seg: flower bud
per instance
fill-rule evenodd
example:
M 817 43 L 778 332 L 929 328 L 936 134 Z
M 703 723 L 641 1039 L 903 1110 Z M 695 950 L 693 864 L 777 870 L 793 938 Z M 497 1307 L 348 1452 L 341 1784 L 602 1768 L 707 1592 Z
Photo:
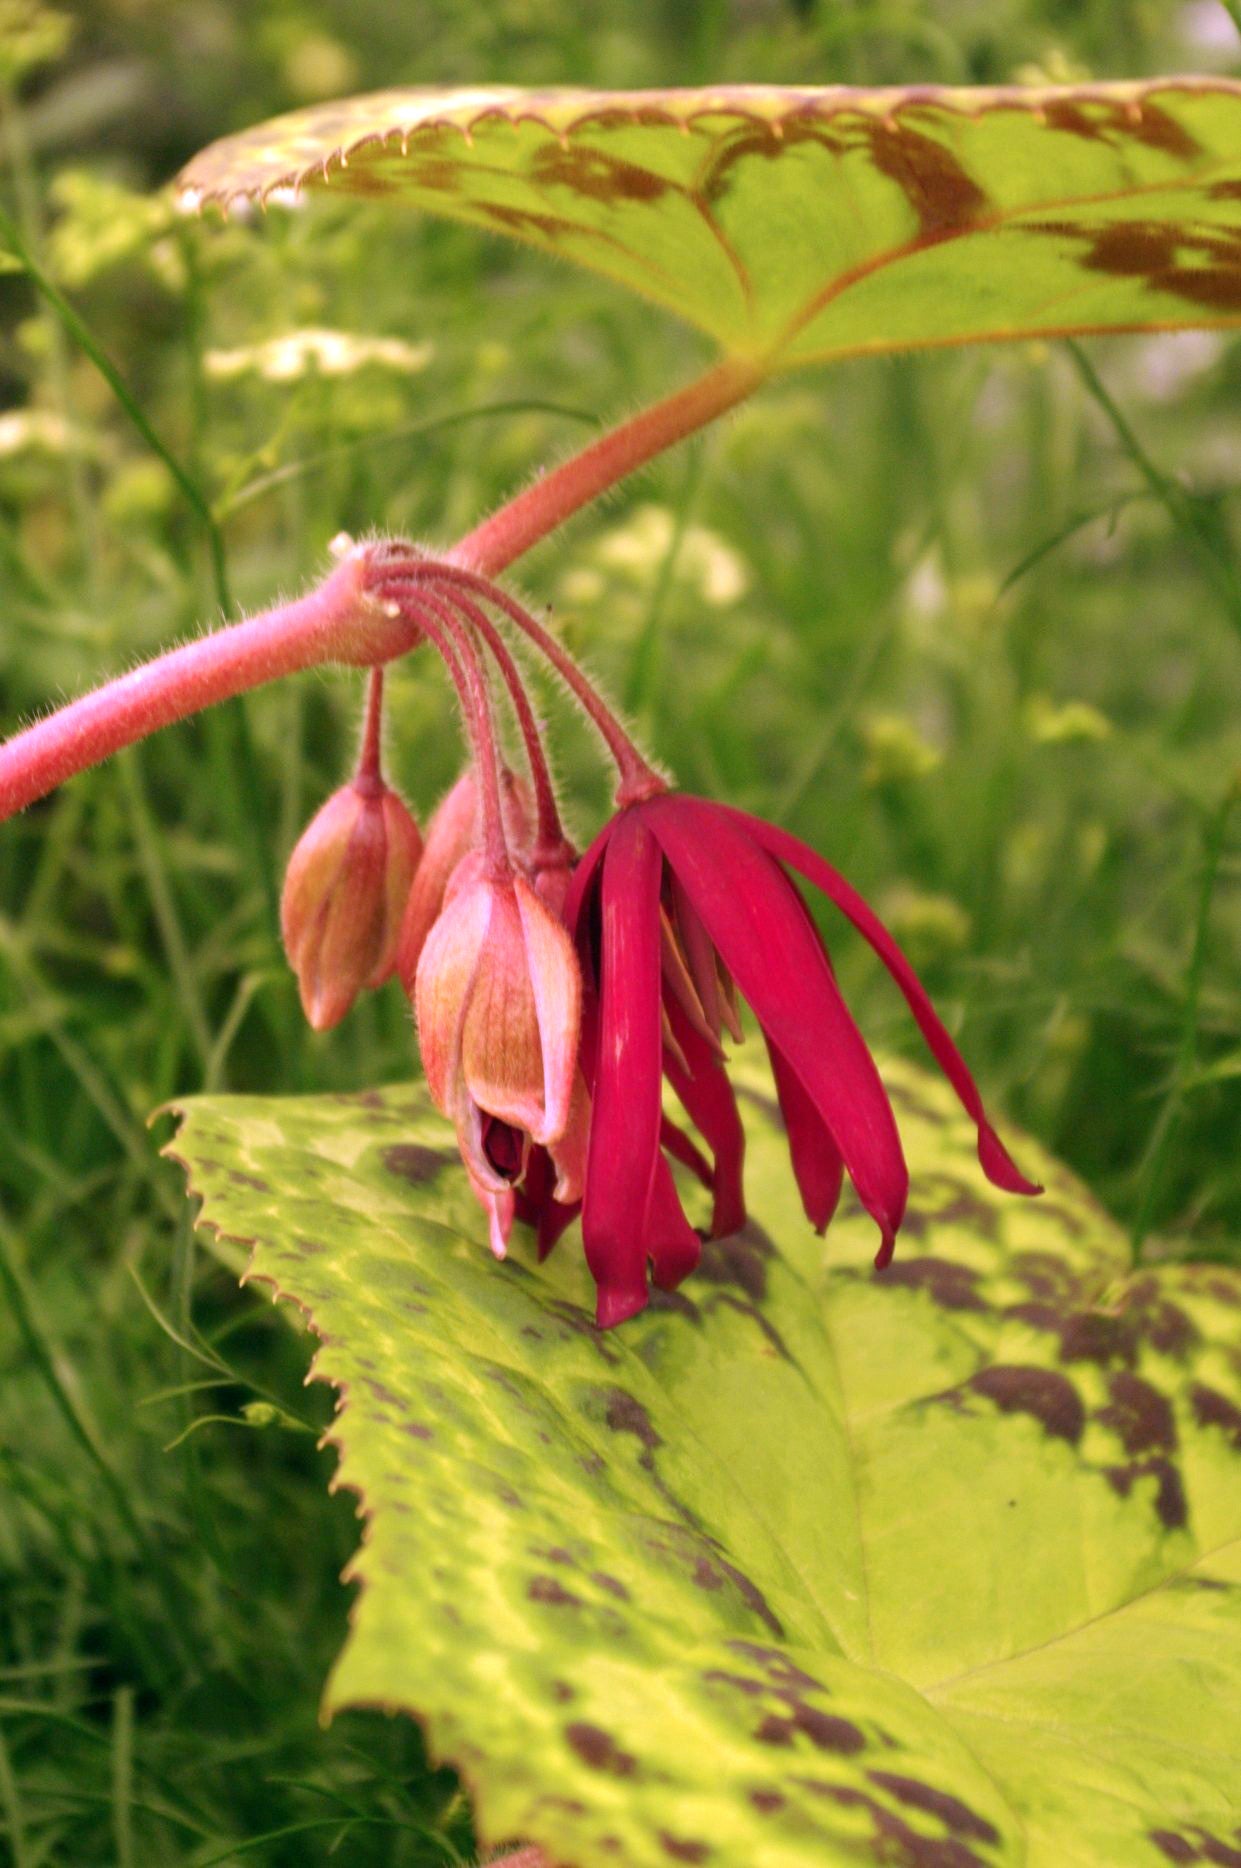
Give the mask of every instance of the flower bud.
M 400 920 L 423 852 L 419 829 L 399 796 L 376 778 L 343 785 L 323 806 L 300 837 L 287 867 L 281 902 L 281 925 L 286 954 L 297 976 L 302 1006 L 313 1029 L 328 1030 L 343 1018 L 361 989 L 380 986 L 394 971 Z
M 403 914 L 395 966 L 408 999 L 414 1000 L 416 972 L 423 946 L 443 907 L 446 887 L 464 857 L 479 844 L 480 795 L 475 769 L 472 764 L 465 769 L 437 807 L 429 822 L 424 852 Z M 502 803 L 507 841 L 515 853 L 523 850 L 528 841 L 533 812 L 528 786 L 510 771 L 502 774 Z
M 427 938 L 416 970 L 415 1001 L 423 1064 L 432 1098 L 455 1123 L 459 1145 L 478 1195 L 506 1196 L 524 1173 L 531 1141 L 550 1148 L 561 1141 L 579 1105 L 575 1100 L 581 996 L 579 965 L 566 931 L 520 874 L 501 882 L 478 875 L 470 857 L 465 858 L 466 875 L 449 883 L 443 910 Z M 504 1222 L 492 1228 L 494 1250 Z

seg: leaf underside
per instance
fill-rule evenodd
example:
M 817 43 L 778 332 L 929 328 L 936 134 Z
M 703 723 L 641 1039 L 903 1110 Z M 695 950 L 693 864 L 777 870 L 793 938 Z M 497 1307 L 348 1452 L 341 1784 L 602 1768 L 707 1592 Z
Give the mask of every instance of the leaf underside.
M 873 1226 L 847 1207 L 821 1242 L 801 1217 L 768 1084 L 742 1065 L 753 1219 L 741 1236 L 711 1245 L 688 1285 L 613 1333 L 597 1334 L 576 1230 L 541 1269 L 524 1238 L 497 1268 L 445 1128 L 418 1087 L 323 1099 L 192 1099 L 173 1147 L 221 1240 L 253 1243 L 251 1273 L 303 1307 L 320 1339 L 314 1372 L 341 1392 L 332 1439 L 366 1518 L 352 1631 L 327 1692 L 328 1707 L 375 1705 L 414 1712 L 470 1783 L 485 1840 L 530 1839 L 577 1868 L 885 1863 L 907 1868 L 1166 1868 L 1166 1863 L 1241 1863 L 1241 1274 L 1206 1264 L 1128 1272 L 1124 1238 L 1067 1173 L 1026 1146 L 1049 1189 L 1040 1202 L 1006 1199 L 982 1182 L 969 1125 L 939 1082 L 904 1064 L 885 1069 L 910 1155 L 914 1193 L 895 1265 L 872 1272 Z
M 209 146 L 179 177 L 180 200 L 190 208 L 322 188 L 396 200 L 521 240 L 622 283 L 691 322 L 729 352 L 773 371 L 846 355 L 983 340 L 1241 323 L 1241 84 L 1224 79 L 1186 78 L 1041 89 L 795 89 L 761 87 L 633 92 L 408 89 L 384 91 L 290 114 Z

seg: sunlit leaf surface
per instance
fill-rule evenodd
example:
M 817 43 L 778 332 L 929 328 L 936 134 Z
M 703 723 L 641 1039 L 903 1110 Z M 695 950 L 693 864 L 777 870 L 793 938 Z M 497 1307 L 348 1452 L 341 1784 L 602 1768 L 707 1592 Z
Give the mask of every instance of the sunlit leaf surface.
M 360 1493 L 366 1518 L 353 1629 L 327 1703 L 410 1709 L 470 1782 L 486 1839 L 529 1838 L 579 1868 L 883 1863 L 912 1868 L 1152 1868 L 1241 1858 L 1241 1274 L 1203 1265 L 1127 1274 L 1123 1238 L 1067 1174 L 1022 1145 L 1049 1185 L 1042 1201 L 1005 1200 L 981 1181 L 970 1127 L 939 1083 L 896 1066 L 887 1072 L 910 1151 L 914 1193 L 896 1264 L 880 1278 L 870 1269 L 874 1227 L 846 1210 L 820 1242 L 796 1208 L 784 1146 L 760 1077 L 745 1077 L 754 1219 L 743 1235 L 711 1246 L 685 1289 L 614 1333 L 597 1335 L 575 1233 L 540 1270 L 522 1242 L 507 1267 L 494 1266 L 446 1129 L 417 1088 L 313 1099 L 212 1098 L 188 1102 L 175 1148 L 219 1233 L 254 1245 L 253 1273 L 302 1305 L 321 1339 L 315 1371 L 340 1389 L 340 1479 Z
M 495 90 L 390 90 L 291 114 L 215 144 L 191 162 L 180 182 L 188 206 L 322 187 L 397 200 L 523 240 L 617 280 L 697 325 L 727 349 L 776 369 L 848 354 L 1029 335 L 1241 323 L 1241 86 L 1229 80 L 1195 78 L 1037 90 L 735 88 L 628 93 Z

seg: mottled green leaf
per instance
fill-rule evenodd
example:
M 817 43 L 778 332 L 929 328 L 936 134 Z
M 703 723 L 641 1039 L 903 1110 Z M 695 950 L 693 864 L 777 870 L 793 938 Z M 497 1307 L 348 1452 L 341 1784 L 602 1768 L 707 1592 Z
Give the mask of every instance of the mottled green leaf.
M 321 1340 L 314 1369 L 339 1389 L 340 1482 L 359 1491 L 366 1523 L 352 1633 L 327 1692 L 328 1706 L 375 1705 L 418 1713 L 436 1752 L 465 1771 L 487 1839 L 529 1838 L 579 1868 L 687 1863 L 793 1868 L 868 1862 L 920 1868 L 1166 1868 L 1167 1862 L 1241 1863 L 1241 1274 L 1205 1265 L 1128 1273 L 1123 1237 L 1066 1172 L 1022 1146 L 1049 1185 L 1042 1201 L 1005 1199 L 981 1181 L 969 1125 L 938 1081 L 896 1065 L 887 1072 L 908 1146 L 915 1190 L 895 1265 L 872 1273 L 873 1226 L 847 1209 L 819 1241 L 796 1208 L 783 1140 L 760 1076 L 743 1072 L 754 1220 L 739 1237 L 708 1246 L 695 1278 L 615 1333 L 596 1334 L 576 1232 L 541 1269 L 522 1239 L 507 1266 L 494 1265 L 446 1128 L 417 1088 L 317 1099 L 206 1098 L 187 1103 L 175 1149 L 221 1238 L 253 1244 L 252 1274 L 302 1306 Z
M 1241 85 L 1228 79 L 1188 78 L 1040 89 L 887 89 L 740 87 L 652 92 L 393 89 L 293 113 L 212 145 L 181 176 L 181 201 L 192 207 L 320 187 L 394 199 L 524 241 L 621 282 L 698 326 L 728 351 L 774 371 L 841 355 L 1023 336 L 1241 323 Z

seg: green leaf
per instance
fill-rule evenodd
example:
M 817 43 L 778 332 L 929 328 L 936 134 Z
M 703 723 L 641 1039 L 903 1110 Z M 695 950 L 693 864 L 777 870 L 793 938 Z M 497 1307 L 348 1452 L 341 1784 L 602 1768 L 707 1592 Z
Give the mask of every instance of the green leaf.
M 861 90 L 763 87 L 648 92 L 394 89 L 289 114 L 210 146 L 181 175 L 181 203 L 191 208 L 322 187 L 390 198 L 519 239 L 619 281 L 698 326 L 726 350 L 774 371 L 845 355 L 1019 337 L 1241 323 L 1241 84 L 1221 77 L 1046 88 Z
M 1067 1173 L 1023 1146 L 1049 1187 L 1042 1201 L 1013 1201 L 984 1185 L 971 1128 L 939 1081 L 894 1064 L 887 1072 L 910 1153 L 914 1193 L 896 1264 L 872 1273 L 873 1226 L 847 1208 L 821 1242 L 798 1210 L 783 1138 L 763 1079 L 742 1066 L 754 1219 L 741 1236 L 711 1245 L 687 1286 L 613 1333 L 596 1334 L 576 1232 L 539 1268 L 525 1239 L 496 1267 L 446 1129 L 419 1088 L 309 1099 L 204 1098 L 188 1102 L 175 1148 L 222 1239 L 253 1244 L 251 1274 L 301 1306 L 321 1340 L 314 1372 L 339 1387 L 339 1482 L 358 1491 L 367 1530 L 352 1572 L 363 1588 L 326 1703 L 411 1710 L 471 1785 L 484 1838 L 534 1840 L 555 1860 L 659 1868 L 680 1862 L 789 1868 L 872 1862 L 920 1868 L 1150 1868 L 1241 1859 L 1241 1273 L 1200 1264 L 1129 1273 L 1123 1237 Z

